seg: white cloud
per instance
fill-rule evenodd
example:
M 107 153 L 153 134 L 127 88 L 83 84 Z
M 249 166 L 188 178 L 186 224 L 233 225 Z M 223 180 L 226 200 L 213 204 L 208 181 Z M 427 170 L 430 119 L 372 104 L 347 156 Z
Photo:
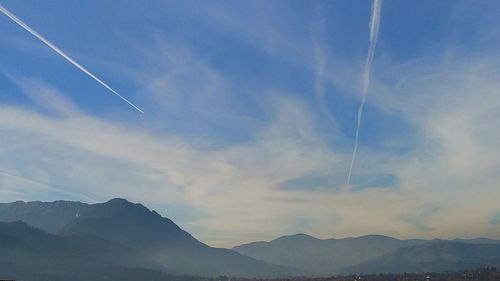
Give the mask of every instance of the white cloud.
M 276 109 L 274 121 L 259 133 L 254 141 L 219 149 L 201 149 L 179 137 L 152 134 L 143 129 L 94 118 L 77 111 L 60 116 L 51 116 L 20 108 L 4 105 L 0 110 L 0 132 L 5 138 L 1 138 L 2 156 L 0 168 L 12 170 L 12 173 L 33 181 L 20 180 L 13 188 L 11 176 L 5 184 L 24 194 L 23 198 L 35 200 L 41 193 L 32 186 L 44 187 L 43 192 L 72 199 L 82 199 L 77 193 L 103 201 L 114 196 L 121 196 L 149 204 L 178 204 L 206 212 L 208 216 L 200 220 L 185 222 L 186 227 L 203 227 L 207 233 L 243 233 L 251 231 L 264 235 L 279 233 L 280 228 L 286 227 L 287 221 L 281 219 L 294 217 L 289 208 L 306 209 L 305 205 L 293 208 L 295 195 L 286 193 L 278 189 L 280 183 L 294 177 L 299 177 L 337 163 L 339 159 L 318 136 L 311 121 L 299 102 L 278 96 L 273 102 Z M 61 194 L 47 187 L 55 187 L 67 189 L 67 194 Z M 51 87 L 44 89 L 41 82 L 35 91 L 49 92 Z

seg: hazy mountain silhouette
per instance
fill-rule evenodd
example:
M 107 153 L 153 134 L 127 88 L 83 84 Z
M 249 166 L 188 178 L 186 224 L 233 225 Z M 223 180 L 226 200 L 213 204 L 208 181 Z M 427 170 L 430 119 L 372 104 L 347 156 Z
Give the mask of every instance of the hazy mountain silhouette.
M 496 267 L 500 266 L 500 244 L 480 244 L 437 240 L 417 245 L 398 249 L 360 264 L 345 269 L 343 273 L 385 273 L 422 272 L 439 272 L 488 267 Z
M 178 277 L 182 275 L 214 276 L 219 275 L 254 277 L 271 277 L 293 275 L 326 275 L 343 273 L 412 272 L 458 270 L 500 265 L 500 241 L 486 238 L 427 241 L 418 239 L 402 240 L 380 235 L 370 235 L 354 238 L 332 239 L 319 239 L 303 234 L 284 236 L 268 242 L 256 242 L 238 246 L 230 250 L 211 247 L 199 241 L 171 221 L 139 204 L 135 204 L 123 199 L 114 199 L 105 203 L 87 204 L 78 202 L 58 201 L 50 203 L 40 202 L 18 202 L 0 204 L 0 229 L 0 274 L 27 280 L 91 280 L 95 279 L 120 280 L 175 280 L 196 279 L 196 277 Z
M 133 276 L 142 273 L 149 277 L 153 276 L 158 280 L 170 280 L 174 277 L 161 273 L 161 266 L 139 252 L 124 246 L 99 238 L 80 234 L 76 235 L 59 236 L 37 229 L 19 221 L 20 222 L 0 223 L 0 277 L 8 277 L 25 280 L 90 280 L 89 278 L 100 278 L 114 276 L 118 279 L 125 280 L 124 272 L 128 272 Z
M 257 242 L 241 245 L 233 248 L 236 252 L 272 263 L 289 266 L 321 274 L 334 274 L 339 272 L 345 267 L 360 263 L 389 252 L 398 248 L 416 244 L 424 242 L 422 240 L 400 240 L 389 237 L 377 235 L 371 235 L 355 238 L 333 239 L 318 239 L 305 234 L 296 234 L 298 235 L 284 236 L 268 242 Z
M 280 266 L 271 265 L 261 261 L 241 255 L 231 250 L 210 247 L 197 240 L 188 233 L 180 228 L 170 220 L 162 217 L 157 213 L 139 204 L 133 204 L 123 199 L 115 199 L 102 204 L 95 204 L 93 208 L 73 221 L 64 229 L 62 233 L 82 233 L 92 235 L 134 247 L 168 268 L 170 272 L 195 274 L 200 275 L 218 275 L 222 274 L 244 276 L 273 276 L 291 274 L 300 272 Z
M 3 209 L 0 209 L 0 218 L 6 218 L 10 221 L 20 219 L 33 220 L 40 228 L 55 230 L 59 229 L 58 236 L 39 231 L 40 237 L 33 238 L 48 237 L 53 240 L 52 244 L 64 244 L 65 239 L 80 237 L 86 241 L 90 238 L 128 249 L 139 254 L 123 253 L 117 253 L 117 249 L 101 252 L 102 256 L 107 253 L 112 256 L 119 255 L 123 257 L 136 256 L 142 256 L 145 263 L 132 263 L 128 265 L 143 268 L 153 268 L 159 265 L 170 273 L 208 276 L 221 275 L 257 277 L 280 276 L 300 274 L 299 270 L 273 265 L 248 257 L 227 249 L 221 249 L 210 247 L 197 240 L 170 220 L 162 217 L 157 213 L 139 204 L 135 204 L 123 199 L 114 199 L 105 203 L 97 204 L 84 204 L 77 202 L 68 202 L 58 201 L 51 203 L 27 203 L 17 202 L 3 205 Z M 77 256 L 83 251 L 79 248 L 71 248 L 65 253 Z M 29 248 L 38 253 L 50 252 L 48 249 Z M 51 217 L 59 222 L 51 222 Z M 35 219 L 40 217 L 40 222 Z M 23 235 L 22 231 L 17 235 Z
M 463 239 L 457 238 L 450 241 L 458 242 L 462 242 L 470 244 L 500 244 L 500 240 L 496 240 L 482 237 L 478 238 L 468 239 Z
M 303 234 L 279 237 L 269 242 L 255 242 L 242 245 L 232 248 L 238 252 L 271 263 L 294 267 L 316 273 L 320 275 L 353 272 L 361 273 L 374 272 L 377 267 L 389 269 L 387 272 L 401 268 L 397 257 L 392 259 L 385 256 L 397 251 L 398 255 L 408 254 L 406 262 L 409 266 L 408 269 L 412 268 L 411 265 L 418 262 L 420 258 L 419 254 L 424 255 L 424 252 L 413 251 L 421 245 L 429 245 L 429 250 L 441 244 L 430 243 L 426 240 L 418 239 L 402 240 L 380 235 L 370 235 L 354 238 L 332 239 L 319 239 Z M 485 238 L 469 239 L 456 239 L 455 242 L 459 240 L 472 246 L 478 245 L 480 249 L 500 254 L 499 248 L 494 247 L 493 243 L 500 243 L 500 241 Z M 475 268 L 472 262 L 452 264 L 446 261 L 439 263 L 440 257 L 435 255 L 434 263 L 438 269 L 458 269 Z M 377 258 L 386 257 L 382 261 Z M 481 262 L 477 264 L 489 264 Z

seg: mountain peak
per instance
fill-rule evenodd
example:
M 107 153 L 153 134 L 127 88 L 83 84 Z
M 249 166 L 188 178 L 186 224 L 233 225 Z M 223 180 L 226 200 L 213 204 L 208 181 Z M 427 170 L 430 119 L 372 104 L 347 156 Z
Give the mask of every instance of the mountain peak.
M 127 200 L 128 199 L 118 198 L 114 198 L 102 204 L 97 204 L 97 205 L 114 207 L 117 208 L 122 208 L 137 207 L 141 207 L 145 209 L 147 208 L 142 205 L 137 203 L 133 203 Z
M 350 238 L 352 239 L 368 239 L 373 240 L 371 239 L 382 240 L 400 240 L 398 239 L 393 237 L 377 234 L 370 234 L 361 236 L 357 237 Z
M 318 239 L 310 235 L 303 233 L 296 233 L 298 234 L 290 235 L 290 237 L 305 238 L 313 238 Z
M 320 240 L 320 239 L 304 233 L 297 233 L 299 234 L 288 235 L 282 236 L 272 241 L 288 240 L 290 239 L 297 240 Z
M 107 206 L 111 206 L 124 208 L 128 208 L 133 207 L 131 208 L 136 208 L 144 210 L 149 211 L 149 209 L 143 205 L 139 203 L 135 203 L 131 202 L 126 199 L 122 198 L 114 198 L 102 204 L 96 204 L 98 205 Z
M 90 217 L 94 216 L 103 217 L 128 216 L 132 215 L 139 216 L 147 216 L 151 211 L 141 204 L 131 202 L 125 199 L 121 198 L 114 198 L 104 203 L 94 204 L 91 211 L 85 215 Z
M 104 203 L 107 204 L 118 204 L 127 205 L 134 204 L 132 203 L 126 199 L 122 198 L 114 198 L 110 200 Z

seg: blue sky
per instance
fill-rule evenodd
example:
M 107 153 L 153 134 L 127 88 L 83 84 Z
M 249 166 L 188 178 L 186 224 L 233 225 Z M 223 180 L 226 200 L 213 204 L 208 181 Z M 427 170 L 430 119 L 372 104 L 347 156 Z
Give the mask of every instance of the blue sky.
M 143 110 L 141 115 L 3 15 L 0 19 L 0 201 L 65 199 L 99 203 L 117 196 L 140 202 L 168 217 L 203 241 L 216 246 L 231 246 L 241 242 L 271 239 L 279 235 L 302 232 L 325 238 L 352 236 L 374 233 L 405 237 L 446 238 L 484 236 L 500 238 L 497 222 L 500 209 L 494 199 L 500 195 L 498 169 L 500 162 L 498 113 L 499 33 L 500 4 L 495 1 L 382 1 L 379 33 L 351 185 L 345 185 L 354 140 L 356 116 L 361 97 L 363 70 L 369 44 L 370 1 L 134 1 L 4 1 L 0 3 Z

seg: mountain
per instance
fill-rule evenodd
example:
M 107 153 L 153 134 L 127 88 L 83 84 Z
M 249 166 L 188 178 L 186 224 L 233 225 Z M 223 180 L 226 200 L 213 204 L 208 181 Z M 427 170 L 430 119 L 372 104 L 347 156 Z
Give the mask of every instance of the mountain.
M 363 273 L 375 272 L 379 265 L 381 269 L 385 268 L 389 272 L 403 268 L 398 258 L 391 259 L 385 255 L 397 253 L 397 257 L 408 255 L 407 265 L 411 268 L 410 264 L 418 263 L 420 259 L 425 259 L 427 252 L 441 244 L 429 243 L 434 241 L 417 239 L 401 240 L 390 237 L 378 235 L 370 235 L 352 238 L 334 239 L 320 239 L 304 234 L 298 234 L 287 236 L 283 236 L 269 242 L 254 242 L 234 247 L 233 250 L 245 255 L 271 263 L 300 269 L 322 275 L 326 275 L 350 272 Z M 494 244 L 500 245 L 500 241 L 486 238 L 477 238 L 475 239 L 455 239 L 450 241 L 438 240 L 444 242 L 466 244 L 466 247 L 477 245 L 486 249 L 491 249 L 495 254 Z M 474 268 L 472 261 L 453 264 L 443 259 L 441 263 L 437 257 L 433 262 L 437 269 L 461 269 Z M 415 251 L 421 244 L 427 251 Z M 478 265 L 487 265 L 491 263 L 482 260 Z M 383 256 L 384 267 L 381 265 Z M 411 255 L 414 255 L 412 260 Z
M 80 238 L 87 243 L 93 243 L 100 240 L 102 245 L 114 245 L 115 248 L 99 252 L 92 252 L 100 247 L 89 247 L 89 253 L 98 256 L 108 253 L 111 257 L 117 255 L 123 258 L 138 256 L 144 257 L 129 264 L 121 264 L 115 265 L 130 268 L 138 268 L 156 269 L 155 266 L 173 274 L 209 276 L 223 275 L 249 277 L 259 277 L 282 276 L 301 274 L 300 270 L 274 265 L 242 255 L 231 250 L 211 247 L 197 240 L 169 219 L 163 217 L 140 204 L 134 204 L 124 199 L 114 199 L 105 203 L 95 204 L 85 204 L 78 202 L 57 201 L 52 203 L 36 202 L 17 202 L 0 205 L 0 220 L 8 221 L 23 220 L 46 231 L 37 230 L 39 235 L 34 237 L 50 237 L 52 245 L 59 244 L 66 250 L 67 256 L 78 256 L 82 253 L 82 249 L 68 243 Z M 29 248 L 28 254 L 39 253 L 50 253 L 49 249 L 36 248 Z M 1 239 L 18 239 L 13 235 Z M 62 253 L 60 261 L 66 261 Z M 91 238 L 97 241 L 88 242 Z M 119 253 L 120 249 L 127 252 Z
M 271 263 L 298 268 L 307 271 L 316 273 L 320 275 L 339 273 L 344 268 L 360 263 L 402 247 L 419 244 L 424 242 L 424 240 L 401 240 L 389 237 L 377 235 L 371 235 L 354 238 L 334 239 L 318 239 L 305 234 L 296 234 L 298 235 L 284 236 L 268 242 L 257 242 L 241 245 L 233 248 L 233 250 L 245 255 Z
M 91 235 L 129 246 L 139 250 L 166 267 L 171 272 L 181 274 L 186 273 L 207 276 L 225 275 L 238 276 L 255 276 L 262 277 L 298 274 L 300 271 L 280 266 L 272 265 L 240 254 L 230 250 L 210 247 L 197 240 L 170 220 L 162 217 L 157 213 L 139 204 L 133 204 L 123 199 L 115 199 L 102 204 L 97 204 L 89 211 L 76 218 L 63 229 L 62 233 L 69 234 L 78 233 Z
M 488 267 L 496 267 L 500 266 L 500 244 L 481 244 L 436 240 L 417 245 L 401 248 L 381 256 L 351 267 L 344 269 L 343 273 L 373 273 L 434 272 L 439 272 Z
M 8 277 L 25 280 L 82 280 L 102 279 L 115 276 L 115 280 L 132 280 L 125 273 L 131 276 L 143 275 L 158 280 L 170 280 L 178 278 L 161 272 L 162 267 L 149 258 L 134 250 L 99 238 L 83 235 L 70 235 L 62 236 L 51 234 L 28 225 L 23 222 L 11 222 L 9 223 L 0 223 L 0 271 L 1 277 Z
M 489 239 L 489 238 L 480 237 L 481 238 L 466 239 L 462 239 L 458 238 L 451 240 L 455 242 L 460 242 L 472 244 L 500 244 L 500 240 Z
M 86 203 L 66 201 L 44 202 L 37 201 L 29 202 L 18 201 L 11 203 L 0 203 L 0 222 L 6 222 L 23 221 L 32 226 L 51 233 L 56 233 L 61 230 L 70 222 L 77 217 L 89 210 L 92 206 Z
M 135 204 L 123 199 L 114 199 L 104 203 L 92 204 L 65 201 L 45 202 L 17 202 L 0 204 L 0 239 L 0 274 L 6 274 L 28 280 L 91 280 L 96 279 L 119 280 L 177 280 L 196 279 L 196 277 L 179 277 L 183 275 L 213 276 L 224 275 L 246 277 L 275 277 L 297 275 L 327 275 L 343 273 L 408 272 L 458 270 L 500 265 L 500 241 L 486 238 L 445 240 L 401 240 L 385 236 L 377 235 L 338 239 L 320 239 L 304 234 L 284 236 L 268 242 L 256 242 L 237 246 L 231 250 L 211 247 L 199 241 L 168 219 L 140 204 Z

